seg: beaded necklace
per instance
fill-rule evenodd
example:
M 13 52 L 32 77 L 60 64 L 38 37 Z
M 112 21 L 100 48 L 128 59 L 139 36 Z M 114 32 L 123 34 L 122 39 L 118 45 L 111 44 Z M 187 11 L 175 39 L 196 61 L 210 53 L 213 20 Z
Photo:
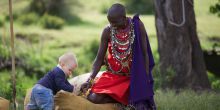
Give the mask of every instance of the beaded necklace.
M 114 28 L 110 28 L 111 32 L 110 37 L 111 35 L 111 53 L 113 57 L 113 58 L 117 60 L 117 62 L 121 64 L 121 68 L 117 71 L 115 71 L 112 69 L 110 64 L 108 64 L 109 69 L 114 73 L 116 74 L 121 72 L 124 67 L 128 67 L 130 70 L 128 62 L 129 63 L 128 59 L 131 59 L 132 53 L 132 46 L 135 36 L 134 31 L 133 24 L 130 20 L 129 23 L 129 25 L 126 29 L 122 30 L 118 30 Z

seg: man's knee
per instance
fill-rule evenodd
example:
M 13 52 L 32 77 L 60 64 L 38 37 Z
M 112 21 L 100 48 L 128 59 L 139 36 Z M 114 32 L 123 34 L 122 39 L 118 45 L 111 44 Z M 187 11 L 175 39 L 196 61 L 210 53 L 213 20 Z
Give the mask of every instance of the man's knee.
M 100 104 L 104 102 L 101 101 L 103 101 L 104 97 L 103 95 L 95 94 L 96 93 L 92 93 L 88 95 L 87 99 L 92 102 L 96 104 Z

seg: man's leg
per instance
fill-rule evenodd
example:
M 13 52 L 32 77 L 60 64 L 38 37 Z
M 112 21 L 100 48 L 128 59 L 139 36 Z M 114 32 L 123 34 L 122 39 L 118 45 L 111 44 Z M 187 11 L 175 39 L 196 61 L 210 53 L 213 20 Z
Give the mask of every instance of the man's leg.
M 110 97 L 110 96 L 106 94 L 102 94 L 92 93 L 92 92 L 88 95 L 87 99 L 92 102 L 96 104 L 112 103 L 117 103 L 117 101 Z

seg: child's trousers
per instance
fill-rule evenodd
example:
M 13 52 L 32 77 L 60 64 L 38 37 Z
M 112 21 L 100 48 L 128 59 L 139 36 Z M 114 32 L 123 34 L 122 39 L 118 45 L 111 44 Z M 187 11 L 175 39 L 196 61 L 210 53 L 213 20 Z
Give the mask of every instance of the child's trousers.
M 53 110 L 54 104 L 54 100 L 52 90 L 45 87 L 39 84 L 37 84 L 33 87 L 32 91 L 30 101 L 27 106 L 27 109 L 30 110 L 34 110 L 38 109 L 43 110 Z

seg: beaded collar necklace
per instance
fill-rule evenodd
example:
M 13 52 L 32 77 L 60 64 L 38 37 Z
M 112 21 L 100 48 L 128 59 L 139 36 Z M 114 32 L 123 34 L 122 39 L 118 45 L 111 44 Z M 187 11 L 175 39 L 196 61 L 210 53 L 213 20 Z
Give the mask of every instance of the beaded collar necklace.
M 129 63 L 128 59 L 132 56 L 132 45 L 134 41 L 135 36 L 134 31 L 134 26 L 131 20 L 129 18 L 129 26 L 128 26 L 123 30 L 118 30 L 114 28 L 111 27 L 110 29 L 111 33 L 110 35 L 111 37 L 111 51 L 113 58 L 117 60 L 117 62 L 121 64 L 122 65 L 120 69 L 118 71 L 114 71 L 108 63 L 109 67 L 109 68 L 112 72 L 116 73 L 120 73 L 123 68 L 123 67 L 127 67 L 129 68 L 128 62 Z

